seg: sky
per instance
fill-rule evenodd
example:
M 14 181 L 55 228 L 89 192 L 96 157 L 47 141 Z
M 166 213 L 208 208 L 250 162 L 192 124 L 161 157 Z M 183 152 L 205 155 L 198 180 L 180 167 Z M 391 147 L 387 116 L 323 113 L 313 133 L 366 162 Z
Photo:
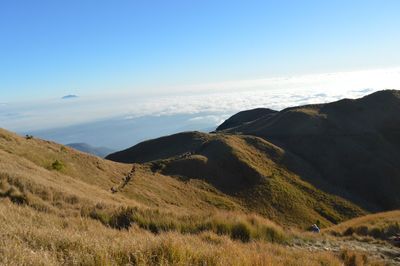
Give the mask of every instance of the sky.
M 279 110 L 294 105 L 336 100 L 345 97 L 359 97 L 380 89 L 400 89 L 400 15 L 400 0 L 311 1 L 265 0 L 261 1 L 183 0 L 158 1 L 50 0 L 6 0 L 0 2 L 0 126 L 21 133 L 31 132 L 62 143 L 85 141 L 97 145 L 105 145 L 116 148 L 145 139 L 183 130 L 210 130 L 237 111 L 258 107 L 267 107 Z M 72 94 L 80 97 L 62 101 L 63 96 Z M 117 127 L 123 137 L 112 131 Z M 100 129 L 107 133 L 98 136 Z M 157 129 L 154 124 L 163 126 Z
M 189 1 L 134 1 L 74 0 L 46 1 L 14 0 L 0 2 L 0 80 L 1 102 L 58 97 L 67 94 L 90 94 L 107 92 L 168 93 L 171 87 L 236 80 L 265 78 L 280 76 L 382 68 L 398 66 L 400 61 L 400 35 L 397 31 L 400 27 L 400 4 L 398 0 L 306 1 L 234 1 L 207 0 Z

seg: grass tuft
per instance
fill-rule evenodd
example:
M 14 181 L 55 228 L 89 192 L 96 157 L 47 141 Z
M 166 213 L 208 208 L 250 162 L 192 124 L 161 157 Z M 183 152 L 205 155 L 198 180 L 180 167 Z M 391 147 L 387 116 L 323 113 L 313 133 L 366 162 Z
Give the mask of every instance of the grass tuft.
M 60 161 L 59 160 L 55 160 L 51 165 L 51 167 L 53 170 L 60 171 L 64 168 L 64 164 Z

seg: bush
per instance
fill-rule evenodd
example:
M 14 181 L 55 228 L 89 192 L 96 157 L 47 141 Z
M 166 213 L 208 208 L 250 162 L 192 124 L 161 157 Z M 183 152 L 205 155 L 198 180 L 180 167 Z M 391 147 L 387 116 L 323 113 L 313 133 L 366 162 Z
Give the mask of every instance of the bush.
M 102 211 L 95 209 L 94 209 L 89 212 L 88 216 L 93 219 L 96 220 L 100 221 L 101 223 L 105 225 L 109 225 L 110 223 L 111 218 L 110 217 L 108 214 Z M 87 214 L 82 214 L 85 215 Z
M 246 224 L 242 222 L 240 222 L 233 225 L 231 231 L 231 238 L 236 240 L 240 240 L 243 242 L 249 242 L 251 237 L 251 232 L 250 227 Z
M 217 234 L 220 235 L 225 235 L 229 234 L 230 230 L 230 228 L 228 224 L 224 223 L 217 223 L 215 227 L 216 231 Z
M 364 236 L 368 235 L 369 231 L 367 226 L 361 226 L 357 227 L 355 231 L 357 235 Z
M 111 216 L 111 218 L 109 222 L 109 225 L 113 228 L 120 229 L 118 230 L 125 229 L 129 229 L 133 221 L 133 213 L 134 213 L 132 208 L 122 208 L 119 210 Z
M 52 163 L 51 168 L 55 170 L 60 171 L 64 168 L 64 164 L 60 161 L 58 160 L 56 160 Z
M 354 234 L 355 232 L 353 228 L 351 227 L 347 228 L 343 233 L 344 236 L 350 236 Z
M 262 238 L 266 241 L 268 242 L 275 243 L 283 243 L 287 240 L 285 235 L 281 232 L 271 227 L 265 227 L 267 228 L 262 228 L 263 236 Z

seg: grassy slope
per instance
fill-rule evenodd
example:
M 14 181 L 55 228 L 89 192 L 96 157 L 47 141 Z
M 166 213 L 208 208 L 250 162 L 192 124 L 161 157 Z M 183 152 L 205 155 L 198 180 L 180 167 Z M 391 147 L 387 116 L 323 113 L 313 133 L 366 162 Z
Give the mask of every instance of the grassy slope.
M 291 234 L 268 220 L 253 214 L 246 214 L 235 200 L 225 196 L 202 181 L 182 182 L 173 178 L 152 172 L 147 169 L 148 165 L 140 166 L 137 175 L 122 193 L 110 194 L 109 187 L 119 182 L 120 176 L 130 170 L 130 166 L 106 161 L 69 149 L 57 144 L 36 139 L 27 140 L 4 130 L 0 131 L 0 265 L 58 265 L 62 264 L 107 265 L 133 264 L 140 265 L 295 265 L 343 265 L 342 258 L 330 252 L 311 252 L 290 249 L 285 246 L 270 243 L 287 243 L 291 238 Z M 52 170 L 50 166 L 55 159 L 61 161 L 65 167 L 59 171 Z
M 0 129 L 0 151 L 2 155 L 0 159 L 1 169 L 12 175 L 20 175 L 21 178 L 34 180 L 44 186 L 48 185 L 44 177 L 48 176 L 48 181 L 51 177 L 51 182 L 60 182 L 56 185 L 68 187 L 78 182 L 81 187 L 82 181 L 87 185 L 95 185 L 95 190 L 92 186 L 84 191 L 89 195 L 93 194 L 91 189 L 108 195 L 111 187 L 120 183 L 122 178 L 130 171 L 132 165 L 121 164 L 101 159 L 52 142 L 35 139 L 27 140 L 15 134 Z M 130 184 L 126 187 L 122 193 L 118 193 L 115 197 L 120 202 L 123 195 L 124 200 L 131 200 L 149 207 L 163 207 L 169 209 L 176 209 L 184 212 L 188 210 L 193 211 L 197 209 L 208 210 L 213 210 L 215 205 L 228 209 L 240 209 L 238 204 L 200 182 L 182 183 L 173 178 L 158 174 L 154 174 L 145 167 L 138 166 L 138 173 Z M 51 170 L 51 164 L 57 159 L 65 166 L 59 171 Z M 25 175 L 29 172 L 35 173 L 36 170 L 40 173 L 33 178 Z
M 337 225 L 326 229 L 327 232 L 335 235 L 344 236 L 358 235 L 359 236 L 367 236 L 379 239 L 386 240 L 395 235 L 400 233 L 400 210 L 385 212 L 367 215 L 365 216 L 352 219 Z
M 222 195 L 202 182 L 192 182 L 184 183 L 162 175 L 149 173 L 145 167 L 139 169 L 139 174 L 123 193 L 111 194 L 108 188 L 116 183 L 115 176 L 126 173 L 130 166 L 105 161 L 64 147 L 57 144 L 35 139 L 27 140 L 9 132 L 0 130 L 0 233 L 1 237 L 0 254 L 0 264 L 11 265 L 19 264 L 37 265 L 82 264 L 88 265 L 133 263 L 141 265 L 178 264 L 239 265 L 294 265 L 300 261 L 314 265 L 319 265 L 321 261 L 329 265 L 340 265 L 339 259 L 326 251 L 311 255 L 298 251 L 290 251 L 282 246 L 273 245 L 267 243 L 287 241 L 286 233 L 278 226 L 263 218 L 243 213 L 237 203 Z M 61 161 L 65 167 L 59 171 L 51 170 L 51 163 L 55 160 Z M 224 209 L 238 209 L 234 212 L 216 211 L 215 202 Z M 130 223 L 129 230 L 120 230 L 112 229 L 126 225 L 126 221 Z M 155 229 L 159 234 L 153 234 Z
M 208 134 L 197 132 L 187 132 L 161 138 L 143 143 L 118 154 L 118 156 L 124 156 L 124 161 L 135 160 L 140 162 L 162 158 L 146 164 L 157 173 L 174 176 L 186 182 L 197 182 L 202 179 L 214 187 L 240 202 L 246 209 L 256 212 L 282 224 L 306 227 L 318 220 L 324 225 L 330 225 L 365 213 L 360 208 L 340 198 L 322 192 L 300 178 L 287 168 L 283 162 L 287 162 L 294 168 L 301 168 L 305 165 L 293 155 L 286 153 L 280 148 L 257 137 L 245 136 L 232 136 L 220 134 Z M 161 159 L 166 157 L 165 150 L 169 150 L 168 159 Z M 145 155 L 141 158 L 140 153 L 145 150 Z M 190 152 L 193 154 L 181 156 L 186 152 Z M 181 147 L 181 138 L 184 143 Z
M 301 106 L 285 109 L 275 115 L 258 119 L 235 128 L 226 130 L 226 132 L 259 136 L 295 154 L 309 164 L 319 176 L 316 180 L 323 180 L 329 183 L 324 188 L 361 205 L 371 211 L 380 211 L 400 208 L 400 141 L 400 91 L 390 90 L 378 92 L 356 100 L 344 99 L 333 103 Z M 302 173 L 296 172 L 300 176 L 304 177 Z

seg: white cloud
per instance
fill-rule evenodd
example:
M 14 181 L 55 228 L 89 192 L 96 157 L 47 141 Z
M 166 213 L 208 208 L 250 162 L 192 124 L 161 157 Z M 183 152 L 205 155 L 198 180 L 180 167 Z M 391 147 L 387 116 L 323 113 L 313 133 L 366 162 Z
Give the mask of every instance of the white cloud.
M 52 100 L 37 102 L 0 104 L 0 123 L 2 127 L 17 131 L 25 131 L 66 126 L 111 118 L 132 119 L 143 116 L 160 116 L 182 114 L 200 114 L 193 119 L 219 123 L 228 116 L 241 110 L 259 107 L 266 107 L 278 110 L 291 106 L 334 101 L 345 97 L 354 98 L 362 96 L 381 89 L 400 89 L 400 68 L 388 69 L 335 73 L 251 80 L 234 81 L 190 86 L 183 88 L 173 88 L 174 95 L 154 96 L 144 95 L 140 96 L 128 93 L 91 96 L 82 96 L 72 101 Z

